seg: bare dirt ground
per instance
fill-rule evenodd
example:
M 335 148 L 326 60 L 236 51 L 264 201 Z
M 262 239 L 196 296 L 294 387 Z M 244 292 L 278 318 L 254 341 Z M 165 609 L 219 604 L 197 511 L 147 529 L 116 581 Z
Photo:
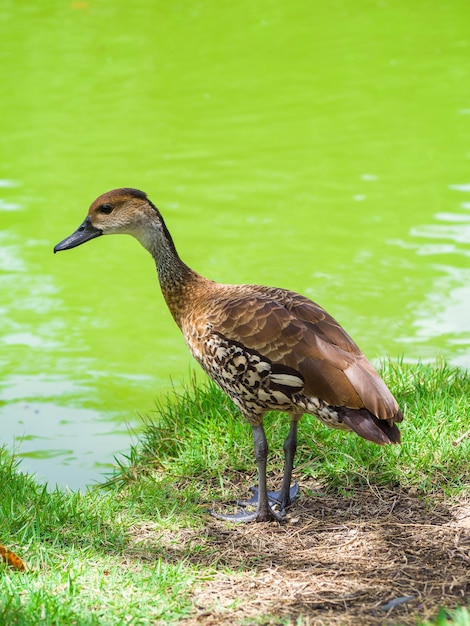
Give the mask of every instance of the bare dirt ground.
M 215 574 L 198 584 L 193 595 L 193 611 L 183 622 L 185 626 L 246 624 L 278 624 L 283 620 L 293 624 L 302 616 L 301 625 L 377 625 L 390 624 L 411 625 L 436 616 L 440 607 L 452 608 L 466 603 L 470 595 L 470 500 L 453 503 L 433 501 L 425 502 L 415 494 L 395 488 L 388 490 L 371 486 L 346 497 L 338 495 L 304 495 L 316 486 L 312 482 L 301 485 L 301 497 L 292 507 L 285 524 L 266 523 L 229 525 L 209 517 L 204 531 L 180 530 L 162 540 L 167 543 L 166 558 L 177 561 L 190 549 L 192 563 L 215 569 Z M 149 548 L 151 528 L 136 529 L 134 549 Z

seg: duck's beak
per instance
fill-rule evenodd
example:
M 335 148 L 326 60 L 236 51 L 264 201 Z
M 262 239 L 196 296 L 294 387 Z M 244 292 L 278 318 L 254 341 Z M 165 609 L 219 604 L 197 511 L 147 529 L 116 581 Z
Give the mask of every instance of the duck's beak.
M 76 231 L 60 242 L 54 247 L 54 253 L 60 251 L 72 248 L 77 246 L 103 234 L 101 230 L 92 225 L 89 215 Z

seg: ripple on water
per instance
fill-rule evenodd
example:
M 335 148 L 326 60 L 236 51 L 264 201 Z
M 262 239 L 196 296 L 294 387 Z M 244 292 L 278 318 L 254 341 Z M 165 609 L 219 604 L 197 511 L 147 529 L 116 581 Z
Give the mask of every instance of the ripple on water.
M 46 481 L 51 489 L 56 485 L 73 489 L 80 489 L 87 485 L 102 481 L 104 473 L 112 468 L 115 455 L 128 450 L 132 430 L 130 426 L 112 420 L 108 413 L 105 417 L 98 411 L 92 408 L 67 405 L 63 406 L 51 401 L 29 401 L 23 399 L 15 401 L 10 401 L 0 408 L 0 418 L 2 425 L 2 442 L 15 451 L 15 456 L 22 459 L 21 469 L 35 474 L 42 481 Z M 42 390 L 45 396 L 53 391 L 50 380 Z M 75 385 L 66 382 L 65 386 L 68 390 Z

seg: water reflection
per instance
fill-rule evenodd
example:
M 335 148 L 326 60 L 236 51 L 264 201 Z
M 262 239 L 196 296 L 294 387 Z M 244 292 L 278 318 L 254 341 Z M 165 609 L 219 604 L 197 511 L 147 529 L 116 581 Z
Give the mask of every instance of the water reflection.
M 415 312 L 415 320 L 413 324 L 414 334 L 402 341 L 411 345 L 418 345 L 421 359 L 434 360 L 437 354 L 446 356 L 450 362 L 470 370 L 470 269 L 461 269 L 446 267 L 435 268 L 444 274 L 434 280 L 433 290 L 417 308 Z M 405 350 L 408 355 L 410 350 Z
M 59 406 L 54 402 L 46 402 L 19 400 L 13 401 L 7 397 L 8 401 L 0 412 L 2 424 L 2 440 L 10 449 L 15 450 L 18 457 L 23 459 L 22 468 L 36 474 L 37 478 L 42 481 L 47 480 L 51 489 L 57 482 L 60 486 L 72 489 L 83 489 L 85 485 L 98 482 L 106 472 L 110 472 L 115 454 L 128 451 L 133 429 L 109 420 L 109 415 L 104 415 L 89 408 L 75 407 L 69 403 L 65 406 Z M 68 387 L 67 383 L 35 380 L 31 388 L 33 396 L 38 390 L 55 395 L 63 387 Z M 17 380 L 17 389 L 23 396 L 25 380 Z
M 411 229 L 410 234 L 412 238 L 420 242 L 412 245 L 418 255 L 428 257 L 435 276 L 431 288 L 425 296 L 424 301 L 418 304 L 413 325 L 414 334 L 402 341 L 412 343 L 417 342 L 426 349 L 430 359 L 434 359 L 436 355 L 436 346 L 442 346 L 441 350 L 454 364 L 470 369 L 470 268 L 467 260 L 470 256 L 470 202 L 461 202 L 462 212 L 439 212 L 435 214 L 435 223 L 415 226 Z M 450 185 L 450 189 L 470 194 L 470 184 Z M 452 258 L 451 264 L 445 264 L 446 258 Z
M 102 405 L 102 399 L 95 398 L 100 373 L 95 371 L 96 363 L 92 358 L 78 354 L 75 349 L 68 350 L 64 338 L 72 335 L 64 319 L 52 313 L 60 302 L 53 277 L 39 273 L 27 262 L 17 234 L 10 231 L 0 233 L 0 283 L 3 294 L 9 294 L 0 307 L 2 315 L 0 365 L 3 371 L 0 381 L 0 422 L 2 426 L 1 442 L 13 450 L 18 457 L 23 459 L 22 468 L 37 475 L 38 479 L 47 482 L 52 489 L 56 484 L 73 489 L 82 488 L 99 480 L 105 470 L 113 467 L 115 455 L 128 450 L 133 428 L 138 422 L 137 415 L 131 413 L 134 422 L 128 425 L 117 410 L 100 410 L 93 404 Z M 26 243 L 29 248 L 41 248 L 42 243 L 31 240 Z M 136 379 L 130 375 L 126 385 L 136 384 Z M 118 380 L 126 379 L 126 375 L 122 372 Z M 144 382 L 141 377 L 138 382 L 141 386 Z
M 209 0 L 189 9 L 186 3 L 125 2 L 108 0 L 80 7 L 73 3 L 7 3 L 2 14 L 0 60 L 2 70 L 0 192 L 0 341 L 2 443 L 15 444 L 28 465 L 52 484 L 82 485 L 99 477 L 98 463 L 110 461 L 125 439 L 126 422 L 151 411 L 156 396 L 188 377 L 190 357 L 159 292 L 152 263 L 133 241 L 100 239 L 92 248 L 79 248 L 57 260 L 51 247 L 78 226 L 91 199 L 108 189 L 129 184 L 146 190 L 163 212 L 184 260 L 209 277 L 226 282 L 257 282 L 293 288 L 312 297 L 340 320 L 370 358 L 403 356 L 409 360 L 442 356 L 470 368 L 468 276 L 470 185 L 465 179 L 468 171 L 468 7 L 444 2 L 431 12 L 424 3 L 378 2 L 359 8 L 344 0 L 334 3 L 290 2 L 224 4 Z

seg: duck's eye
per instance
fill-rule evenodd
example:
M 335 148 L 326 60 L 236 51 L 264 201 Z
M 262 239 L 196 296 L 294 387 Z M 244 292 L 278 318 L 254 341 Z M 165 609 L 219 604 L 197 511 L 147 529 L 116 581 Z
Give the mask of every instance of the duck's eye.
M 113 206 L 110 204 L 103 204 L 99 207 L 100 213 L 105 214 L 110 214 L 113 210 Z

